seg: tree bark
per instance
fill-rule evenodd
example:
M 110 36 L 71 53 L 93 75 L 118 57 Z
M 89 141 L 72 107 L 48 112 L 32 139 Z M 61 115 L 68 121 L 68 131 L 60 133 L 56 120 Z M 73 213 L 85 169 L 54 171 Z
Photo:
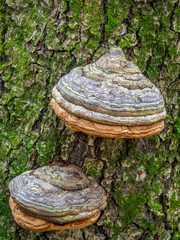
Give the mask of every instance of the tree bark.
M 176 240 L 180 239 L 179 165 L 178 145 L 180 129 L 178 114 L 178 96 L 179 84 L 178 79 L 179 69 L 178 64 L 179 36 L 180 30 L 178 22 L 179 6 L 179 1 L 119 0 L 32 0 L 2 0 L 0 28 L 0 37 L 1 41 L 0 52 L 1 63 L 0 70 L 1 75 L 0 80 L 0 129 L 1 133 L 0 138 L 1 143 L 0 156 L 0 239 L 50 239 L 103 240 L 107 239 L 122 240 L 155 240 Z M 165 129 L 158 135 L 140 139 L 113 139 L 92 137 L 79 132 L 75 133 L 67 129 L 62 121 L 55 114 L 49 104 L 51 97 L 51 90 L 59 78 L 77 66 L 83 66 L 98 59 L 109 47 L 115 45 L 121 47 L 129 60 L 136 62 L 141 70 L 161 91 L 166 101 L 167 117 L 165 121 Z M 64 161 L 68 163 L 74 163 L 81 167 L 87 175 L 93 176 L 105 189 L 108 196 L 108 204 L 97 222 L 90 227 L 80 230 L 53 231 L 42 233 L 28 232 L 17 225 L 14 221 L 8 205 L 8 184 L 11 179 L 25 171 L 51 163 L 57 161 Z

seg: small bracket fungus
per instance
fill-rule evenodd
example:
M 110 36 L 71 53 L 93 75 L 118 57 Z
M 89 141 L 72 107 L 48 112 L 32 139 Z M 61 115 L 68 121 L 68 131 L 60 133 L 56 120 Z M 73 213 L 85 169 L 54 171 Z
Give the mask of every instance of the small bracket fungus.
M 65 121 L 67 127 L 74 131 L 81 131 L 88 134 L 100 137 L 105 137 L 134 138 L 147 137 L 159 133 L 164 127 L 164 122 L 163 120 L 166 116 L 166 112 L 163 98 L 158 88 L 145 77 L 141 73 L 138 67 L 134 64 L 126 59 L 124 54 L 121 49 L 117 47 L 112 47 L 109 52 L 94 63 L 87 65 L 84 67 L 77 67 L 61 78 L 52 91 L 53 98 L 50 103 L 55 112 L 61 119 Z
M 59 230 L 66 229 L 79 229 L 90 225 L 96 221 L 100 215 L 100 211 L 106 207 L 106 202 L 107 198 L 104 189 L 100 186 L 90 177 L 86 177 L 79 167 L 72 164 L 67 166 L 61 166 L 57 165 L 41 167 L 35 170 L 27 171 L 13 179 L 9 184 L 10 195 L 11 195 L 9 203 L 14 217 L 17 223 L 24 228 L 28 230 L 37 231 Z

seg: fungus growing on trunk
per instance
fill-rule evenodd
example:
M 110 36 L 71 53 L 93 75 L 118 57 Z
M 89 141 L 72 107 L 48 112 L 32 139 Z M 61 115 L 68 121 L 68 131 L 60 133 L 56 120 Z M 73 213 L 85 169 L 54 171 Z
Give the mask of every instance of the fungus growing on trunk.
M 9 184 L 10 196 L 11 194 L 10 205 L 14 218 L 19 225 L 29 230 L 36 231 L 61 230 L 62 229 L 79 229 L 90 225 L 98 219 L 101 210 L 105 208 L 107 198 L 104 189 L 100 186 L 90 177 L 86 177 L 79 167 L 72 164 L 71 165 L 63 166 L 55 165 L 42 167 L 35 170 L 27 171 L 13 179 Z
M 164 101 L 159 89 L 144 76 L 136 65 L 126 59 L 124 54 L 121 49 L 117 47 L 112 47 L 109 52 L 94 63 L 86 65 L 85 67 L 78 67 L 73 69 L 67 74 L 60 79 L 52 91 L 53 98 L 51 101 L 51 105 L 55 112 L 61 119 L 65 121 L 67 127 L 74 131 L 81 131 L 88 134 L 101 137 L 137 138 L 150 136 L 159 133 L 164 127 L 164 119 L 166 116 L 166 111 L 164 105 Z

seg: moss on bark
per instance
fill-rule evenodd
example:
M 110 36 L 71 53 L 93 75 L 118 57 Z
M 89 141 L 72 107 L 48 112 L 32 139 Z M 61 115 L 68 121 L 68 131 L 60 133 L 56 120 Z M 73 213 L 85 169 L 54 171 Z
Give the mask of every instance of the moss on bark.
M 139 239 L 180 240 L 180 215 L 179 188 L 180 180 L 178 146 L 180 131 L 178 113 L 178 96 L 179 84 L 178 80 L 179 68 L 178 64 L 179 36 L 180 31 L 178 22 L 179 10 L 179 3 L 175 0 L 168 1 L 130 0 L 126 1 L 108 0 L 56 0 L 52 1 L 48 0 L 41 1 L 35 0 L 3 0 L 0 9 L 0 56 L 1 60 L 0 73 L 0 117 L 0 145 L 0 239 L 4 240 L 15 239 L 74 239 L 78 240 L 85 239 L 117 239 L 122 240 Z M 166 126 L 164 132 L 152 137 L 136 140 L 95 138 L 82 133 L 74 133 L 66 129 L 64 123 L 58 119 L 50 107 L 51 90 L 58 78 L 66 73 L 75 66 L 84 65 L 93 61 L 107 51 L 106 49 L 113 45 L 120 46 L 125 52 L 129 59 L 137 63 L 141 70 L 161 91 L 165 98 L 167 111 Z M 86 173 L 96 178 L 99 183 L 105 188 L 108 195 L 108 206 L 102 213 L 98 222 L 92 226 L 82 230 L 39 233 L 28 232 L 14 223 L 8 204 L 9 193 L 7 186 L 10 180 L 14 177 L 29 169 L 45 165 L 57 161 L 64 161 L 81 166 Z

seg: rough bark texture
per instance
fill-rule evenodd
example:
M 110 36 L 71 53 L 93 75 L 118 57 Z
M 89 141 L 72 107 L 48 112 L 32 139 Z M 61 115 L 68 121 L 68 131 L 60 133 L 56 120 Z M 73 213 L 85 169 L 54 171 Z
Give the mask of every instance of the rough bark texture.
M 0 54 L 1 62 L 0 71 L 1 75 L 0 82 L 1 97 L 0 102 L 0 144 L 0 239 L 29 239 L 34 240 L 38 239 L 97 240 L 113 239 L 124 240 L 138 239 L 143 240 L 180 240 L 180 210 L 179 193 L 178 139 L 180 131 L 178 113 L 178 93 L 179 83 L 178 52 L 180 45 L 178 37 L 180 32 L 178 20 L 179 10 L 179 0 L 153 1 L 141 0 L 51 0 L 2 0 L 0 20 Z M 115 45 L 120 46 L 130 61 L 135 61 L 143 73 L 161 90 L 166 102 L 166 107 L 168 115 L 165 122 L 165 130 L 156 136 L 140 139 L 118 139 L 96 138 L 79 132 L 75 133 L 66 128 L 64 122 L 60 121 L 50 106 L 51 91 L 59 77 L 63 75 L 76 66 L 84 65 L 94 61 L 106 52 L 106 48 Z M 15 224 L 8 203 L 9 194 L 7 186 L 10 180 L 26 170 L 31 169 L 51 163 L 56 161 L 64 161 L 77 164 L 89 175 L 94 177 L 105 189 L 108 195 L 108 205 L 95 224 L 82 230 L 73 230 L 53 231 L 42 233 L 29 232 Z

